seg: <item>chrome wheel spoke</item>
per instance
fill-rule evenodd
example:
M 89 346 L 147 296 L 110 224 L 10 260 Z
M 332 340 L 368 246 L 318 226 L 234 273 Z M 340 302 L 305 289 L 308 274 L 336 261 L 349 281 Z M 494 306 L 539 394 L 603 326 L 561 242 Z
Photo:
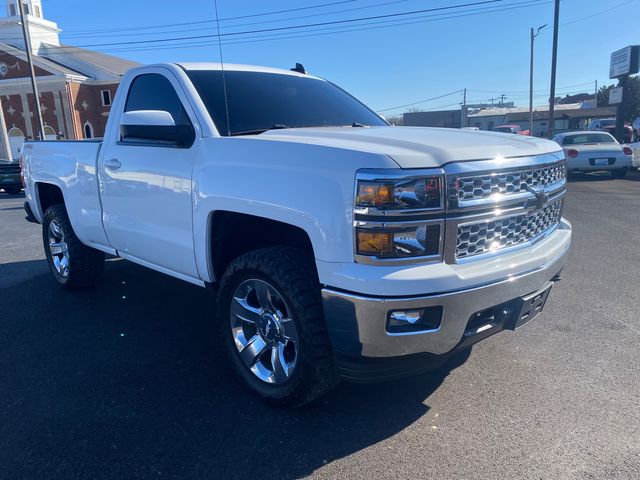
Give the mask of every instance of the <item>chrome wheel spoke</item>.
M 283 329 L 283 338 L 294 343 L 298 343 L 298 335 L 297 328 L 293 319 L 289 318 L 284 318 L 281 322 Z
M 58 255 L 63 253 L 64 251 L 62 242 L 55 242 L 50 244 L 50 251 L 52 255 Z
M 255 335 L 244 348 L 240 351 L 240 355 L 241 359 L 246 366 L 250 368 L 254 366 L 258 361 L 260 357 L 265 351 L 267 345 L 263 339 L 259 335 Z
M 246 298 L 233 297 L 231 308 L 231 314 L 243 321 L 253 324 L 257 323 L 260 318 L 262 313 L 262 309 L 260 308 L 253 307 L 249 305 Z
M 61 228 L 57 222 L 53 220 L 50 224 L 50 229 L 53 234 L 59 239 L 63 239 L 63 233 Z
M 264 310 L 273 311 L 272 296 L 271 290 L 269 286 L 266 282 L 257 282 L 254 286 L 259 304 Z
M 281 383 L 287 380 L 290 373 L 285 361 L 284 356 L 284 346 L 280 344 L 271 349 L 271 360 L 275 382 L 276 383 Z

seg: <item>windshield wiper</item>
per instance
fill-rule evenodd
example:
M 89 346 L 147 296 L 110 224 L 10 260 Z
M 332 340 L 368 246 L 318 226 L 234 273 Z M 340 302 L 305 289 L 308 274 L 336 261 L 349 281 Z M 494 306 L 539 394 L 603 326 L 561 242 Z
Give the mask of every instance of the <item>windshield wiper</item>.
M 265 132 L 270 130 L 283 129 L 290 128 L 283 124 L 276 124 L 272 126 L 273 127 L 259 129 L 249 130 L 231 133 L 231 136 L 252 135 L 257 135 Z

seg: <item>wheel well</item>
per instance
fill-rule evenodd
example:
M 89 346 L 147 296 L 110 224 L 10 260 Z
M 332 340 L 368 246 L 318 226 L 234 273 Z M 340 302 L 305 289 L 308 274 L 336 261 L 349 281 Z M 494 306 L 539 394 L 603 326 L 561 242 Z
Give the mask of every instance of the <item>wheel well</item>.
M 62 192 L 60 188 L 55 185 L 43 183 L 37 183 L 36 185 L 39 202 L 42 214 L 44 214 L 49 207 L 56 204 L 64 204 L 64 200 Z
M 217 211 L 212 214 L 210 221 L 211 243 L 211 263 L 216 281 L 218 281 L 231 261 L 243 254 L 258 249 L 279 246 L 285 246 L 297 248 L 314 259 L 314 254 L 311 241 L 307 233 L 303 229 L 286 223 L 252 215 L 225 211 Z

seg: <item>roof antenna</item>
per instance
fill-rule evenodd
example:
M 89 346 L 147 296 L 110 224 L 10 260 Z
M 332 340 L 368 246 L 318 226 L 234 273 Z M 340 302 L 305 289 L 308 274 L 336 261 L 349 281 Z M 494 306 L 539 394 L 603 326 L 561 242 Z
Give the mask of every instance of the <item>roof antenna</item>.
M 226 82 L 225 72 L 224 68 L 223 51 L 221 40 L 220 31 L 218 11 L 217 0 L 214 0 L 216 19 L 217 32 L 219 51 L 221 67 L 223 85 L 223 89 L 225 105 L 225 109 L 227 129 L 227 135 L 230 136 L 231 134 L 230 127 L 230 123 L 228 101 Z
M 307 75 L 307 72 L 304 66 L 300 63 L 296 63 L 295 67 L 290 69 L 292 71 L 296 72 Z

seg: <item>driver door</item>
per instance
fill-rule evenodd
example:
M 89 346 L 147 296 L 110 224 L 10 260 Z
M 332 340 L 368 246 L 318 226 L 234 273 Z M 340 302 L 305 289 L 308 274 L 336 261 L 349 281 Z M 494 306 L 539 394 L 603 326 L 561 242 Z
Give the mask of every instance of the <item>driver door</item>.
M 194 254 L 192 214 L 192 184 L 191 177 L 199 143 L 194 133 L 191 144 L 179 145 L 161 137 L 161 127 L 154 129 L 155 134 L 146 138 L 134 138 L 122 135 L 127 125 L 114 125 L 110 129 L 115 130 L 105 142 L 100 164 L 101 188 L 104 228 L 111 244 L 121 256 L 161 271 L 196 280 L 198 276 Z M 156 119 L 159 113 L 168 112 L 176 123 L 197 133 L 196 117 L 189 105 L 179 83 L 170 72 L 143 73 L 132 80 L 127 98 L 118 118 L 127 112 L 143 113 L 150 111 Z

